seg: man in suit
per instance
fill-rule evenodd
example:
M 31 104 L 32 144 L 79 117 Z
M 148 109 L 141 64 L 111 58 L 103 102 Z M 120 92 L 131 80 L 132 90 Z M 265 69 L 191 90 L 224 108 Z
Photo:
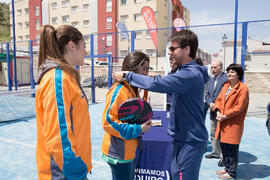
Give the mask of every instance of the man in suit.
M 210 109 L 210 138 L 213 150 L 212 150 L 211 154 L 205 155 L 205 157 L 210 159 L 213 158 L 220 159 L 218 165 L 219 166 L 224 166 L 224 164 L 221 151 L 220 144 L 219 140 L 215 140 L 215 134 L 217 125 L 216 112 L 214 112 L 214 109 L 215 101 L 219 94 L 224 84 L 227 80 L 227 76 L 223 71 L 222 73 L 223 65 L 221 61 L 213 61 L 211 65 L 211 71 L 213 75 L 208 82 L 205 96 L 205 100 Z

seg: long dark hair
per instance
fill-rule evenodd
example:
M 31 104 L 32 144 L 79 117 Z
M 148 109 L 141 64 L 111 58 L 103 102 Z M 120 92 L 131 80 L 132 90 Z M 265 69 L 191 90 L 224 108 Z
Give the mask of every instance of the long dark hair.
M 122 66 L 122 71 L 132 71 L 136 73 L 139 69 L 142 64 L 146 61 L 150 62 L 149 61 L 149 57 L 145 54 L 141 52 L 137 51 L 135 51 L 133 52 L 128 54 L 124 59 Z
M 67 25 L 63 25 L 56 29 L 53 26 L 47 25 L 41 27 L 40 34 L 40 44 L 39 51 L 38 64 L 38 68 L 44 64 L 46 59 L 53 60 L 57 62 L 63 70 L 64 70 L 76 79 L 78 84 L 80 81 L 80 76 L 78 71 L 64 59 L 63 55 L 65 54 L 66 50 L 66 45 L 71 41 L 73 41 L 77 46 L 79 43 L 79 41 L 83 39 L 83 37 L 81 33 L 75 28 L 71 26 Z

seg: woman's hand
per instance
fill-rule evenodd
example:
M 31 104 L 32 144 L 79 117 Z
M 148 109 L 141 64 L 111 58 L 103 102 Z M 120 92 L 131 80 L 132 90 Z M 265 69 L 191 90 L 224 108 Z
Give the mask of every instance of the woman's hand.
M 146 121 L 145 123 L 141 124 L 142 133 L 149 131 L 149 130 L 152 125 L 152 124 L 151 120 Z
M 112 76 L 115 81 L 120 82 L 124 81 L 125 79 L 125 75 L 129 73 L 129 71 L 118 71 L 114 73 L 113 74 Z
M 221 122 L 222 121 L 227 119 L 227 116 L 222 114 L 218 111 L 217 114 L 216 119 Z

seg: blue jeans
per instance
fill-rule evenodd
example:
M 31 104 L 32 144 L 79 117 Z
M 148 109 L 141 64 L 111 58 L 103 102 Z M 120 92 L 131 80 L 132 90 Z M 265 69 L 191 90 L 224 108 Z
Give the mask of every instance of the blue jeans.
M 134 180 L 134 173 L 135 169 L 134 160 L 132 162 L 126 163 L 122 163 L 112 164 L 108 163 L 109 167 L 110 166 L 112 174 L 112 180 Z

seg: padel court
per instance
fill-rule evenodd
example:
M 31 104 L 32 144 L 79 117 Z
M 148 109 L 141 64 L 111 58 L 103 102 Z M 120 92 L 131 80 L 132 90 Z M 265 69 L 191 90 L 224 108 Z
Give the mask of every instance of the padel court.
M 0 180 L 36 180 L 37 178 L 35 156 L 36 132 L 36 126 L 35 117 L 28 118 L 4 123 L 0 123 Z M 265 125 L 265 119 L 247 117 L 245 121 L 244 134 L 240 146 L 238 172 L 238 179 L 249 180 L 270 180 L 270 137 L 267 132 Z M 101 119 L 104 107 L 104 104 L 89 105 L 91 124 L 92 152 L 92 161 L 93 165 L 92 174 L 87 175 L 90 180 L 111 180 L 111 173 L 108 166 L 101 158 L 101 145 L 103 136 L 103 132 L 101 124 Z M 216 180 L 217 178 L 216 171 L 222 169 L 217 166 L 218 159 L 209 159 L 203 158 L 200 174 L 200 180 Z M 16 102 L 13 106 L 19 106 L 23 109 L 28 108 L 20 102 Z M 209 141 L 207 151 L 211 152 L 211 144 Z M 207 116 L 206 125 L 209 129 L 209 122 Z

